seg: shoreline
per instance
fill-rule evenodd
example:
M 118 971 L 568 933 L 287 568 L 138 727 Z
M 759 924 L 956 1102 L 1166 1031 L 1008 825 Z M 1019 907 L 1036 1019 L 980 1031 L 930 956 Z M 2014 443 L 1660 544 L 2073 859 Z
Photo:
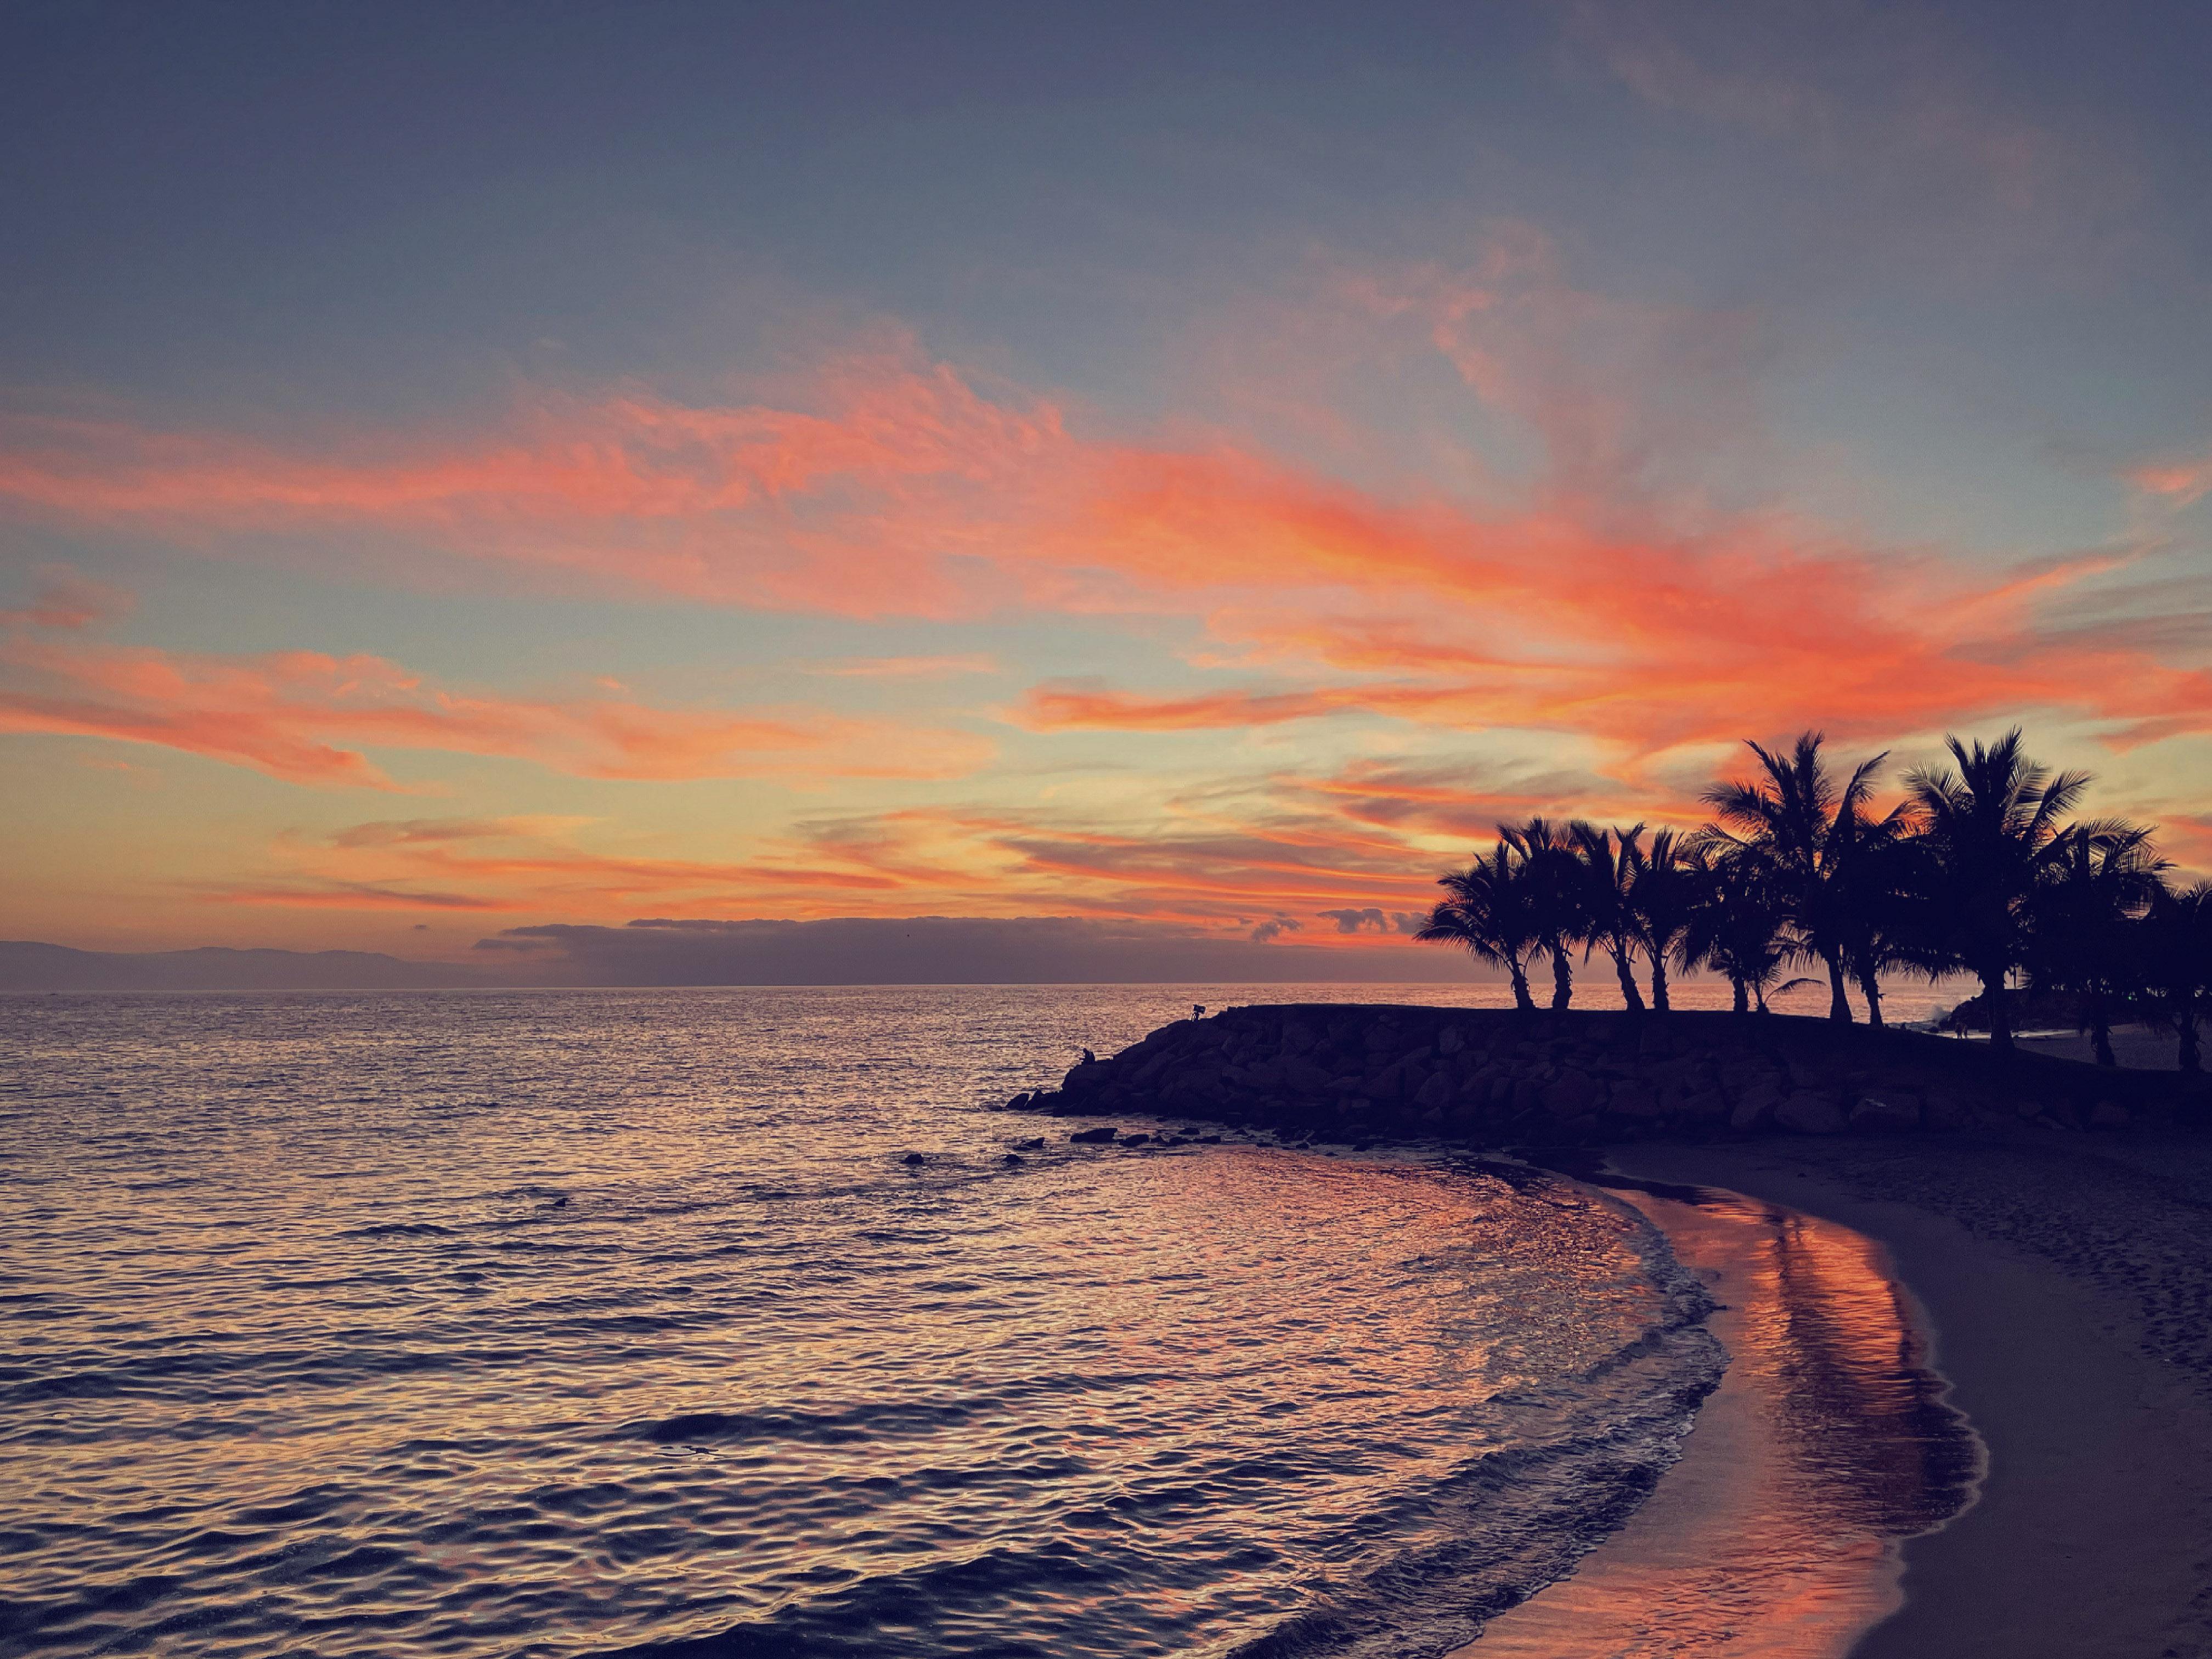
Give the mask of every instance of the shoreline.
M 1903 1539 L 1893 1607 L 1863 1622 L 1848 1644 L 1777 1645 L 1776 1653 L 1847 1654 L 1853 1659 L 2200 1659 L 2212 1653 L 2212 1234 L 2203 1231 L 2212 1185 L 2212 1153 L 2199 1140 L 2092 1151 L 2075 1137 L 2012 1137 L 2002 1141 L 1819 1142 L 1637 1146 L 1615 1152 L 1608 1169 L 1636 1180 L 1721 1189 L 1845 1229 L 1878 1245 L 1927 1324 L 1928 1364 L 1939 1365 L 1954 1405 L 1988 1447 L 1988 1468 L 1968 1505 L 1935 1529 Z M 1679 1472 L 1696 1480 L 1700 1420 L 1684 1457 L 1650 1500 L 1659 1505 Z M 1616 1540 L 1633 1552 L 1635 1522 L 1592 1554 L 1583 1571 L 1602 1576 Z M 1511 1646 L 1477 1642 L 1467 1659 L 1513 1652 Z
M 1455 1659 L 1601 1659 L 1725 1650 L 1746 1659 L 1844 1659 L 1863 1633 L 1903 1606 L 1901 1540 L 1948 1519 L 1972 1501 L 1983 1470 L 1982 1443 L 1947 1401 L 1948 1382 L 1933 1370 L 1917 1312 L 1881 1245 L 1850 1227 L 1720 1188 L 1675 1186 L 1568 1170 L 1660 1231 L 1680 1267 L 1702 1281 L 1716 1301 L 1706 1326 L 1729 1352 L 1728 1368 L 1682 1443 L 1681 1455 L 1639 1509 L 1564 1578 L 1495 1619 Z

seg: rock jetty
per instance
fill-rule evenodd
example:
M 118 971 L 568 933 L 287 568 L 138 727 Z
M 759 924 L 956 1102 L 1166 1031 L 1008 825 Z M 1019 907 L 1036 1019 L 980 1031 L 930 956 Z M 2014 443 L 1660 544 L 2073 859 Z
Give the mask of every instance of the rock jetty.
M 1245 1006 L 1165 1025 L 1113 1057 L 1077 1064 L 1056 1089 L 1014 1097 L 1009 1108 L 1084 1117 L 1133 1113 L 1200 1119 L 1346 1140 L 1383 1136 L 1434 1136 L 1489 1146 L 1563 1146 L 1661 1138 L 1705 1139 L 1773 1133 L 1898 1134 L 2015 1127 L 2118 1130 L 2212 1118 L 2203 1081 L 2168 1073 L 2106 1070 L 2037 1054 L 1996 1053 L 1982 1043 L 1788 1016 L 1716 1013 L 1525 1012 L 1376 1004 L 1291 1004 Z

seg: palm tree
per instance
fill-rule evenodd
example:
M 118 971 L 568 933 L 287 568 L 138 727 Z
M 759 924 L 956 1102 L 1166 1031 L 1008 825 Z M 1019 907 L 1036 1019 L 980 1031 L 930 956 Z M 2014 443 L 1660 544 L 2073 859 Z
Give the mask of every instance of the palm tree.
M 1686 969 L 1707 967 L 1727 976 L 1733 988 L 1735 1012 L 1767 1012 L 1766 993 L 1802 948 L 1789 937 L 1784 911 L 1773 895 L 1768 873 L 1758 861 L 1740 849 L 1715 858 L 1711 844 L 1693 844 L 1684 859 L 1683 871 L 1699 892 L 1675 951 L 1675 961 Z
M 1979 977 L 1990 1010 L 1991 1046 L 2004 1050 L 2013 1046 L 2005 984 L 2023 954 L 2025 906 L 2053 862 L 2065 820 L 2091 780 L 2086 773 L 2052 773 L 2025 756 L 2021 730 L 2014 728 L 1990 745 L 1947 736 L 1953 767 L 1917 769 L 1906 781 L 1911 805 L 1922 824 L 1921 848 L 1929 860 L 1931 943 L 1945 959 Z
M 1645 1007 L 1632 965 L 1632 953 L 1640 939 L 1631 895 L 1636 872 L 1642 857 L 1640 843 L 1644 826 L 1639 823 L 1629 829 L 1606 830 L 1578 819 L 1568 826 L 1574 853 L 1583 866 L 1584 957 L 1601 945 L 1613 961 L 1626 1008 L 1641 1013 Z
M 2050 866 L 2024 908 L 2026 961 L 2032 985 L 2079 993 L 2097 1064 L 2109 1067 L 2118 1064 L 2109 1038 L 2113 1007 L 2134 991 L 2140 954 L 2136 921 L 2148 910 L 2167 865 L 2151 852 L 2149 830 L 2115 821 L 2075 825 L 2055 838 Z
M 1519 826 L 1498 825 L 1500 837 L 1521 861 L 1522 877 L 1528 883 L 1541 948 L 1550 959 L 1554 984 L 1550 1006 L 1554 1012 L 1568 1009 L 1571 1000 L 1571 946 L 1583 936 L 1586 926 L 1583 872 L 1569 836 L 1542 817 L 1532 817 Z
M 1704 884 L 1686 862 L 1686 851 L 1674 830 L 1662 830 L 1655 834 L 1647 850 L 1639 845 L 1634 849 L 1635 866 L 1630 883 L 1628 902 L 1638 943 L 1650 965 L 1652 1007 L 1661 1013 L 1670 1012 L 1667 960 L 1676 953 L 1695 916 Z
M 1508 969 L 1517 1010 L 1534 1012 L 1526 971 L 1528 959 L 1540 946 L 1540 931 L 1523 860 L 1502 835 L 1492 855 L 1477 856 L 1466 872 L 1447 874 L 1438 880 L 1450 896 L 1433 908 L 1427 924 L 1414 935 L 1419 941 L 1459 944 L 1480 961 Z
M 1787 757 L 1750 742 L 1765 775 L 1754 782 L 1731 781 L 1715 785 L 1702 796 L 1720 819 L 1706 836 L 1759 862 L 1800 944 L 1826 967 L 1831 991 L 1830 1018 L 1848 1025 L 1853 1018 L 1846 991 L 1847 873 L 1856 855 L 1872 841 L 1887 837 L 1889 820 L 1869 820 L 1866 811 L 1883 755 L 1862 763 L 1838 788 L 1820 757 L 1821 733 L 1803 732 Z
M 1930 945 L 1926 909 L 1929 871 L 1907 817 L 1895 811 L 1884 819 L 1865 821 L 1856 827 L 1860 843 L 1844 865 L 1840 907 L 1844 965 L 1866 1001 L 1870 1026 L 1883 1028 L 1881 975 L 1902 969 L 1932 977 L 1941 971 L 1941 953 Z
M 2172 1029 L 2179 1038 L 2178 1066 L 2184 1073 L 2201 1073 L 2199 1022 L 2212 1006 L 2212 883 L 2203 883 L 2178 893 L 2161 885 L 2152 895 L 2148 912 L 2139 927 L 2140 970 L 2149 1009 L 2159 1023 Z

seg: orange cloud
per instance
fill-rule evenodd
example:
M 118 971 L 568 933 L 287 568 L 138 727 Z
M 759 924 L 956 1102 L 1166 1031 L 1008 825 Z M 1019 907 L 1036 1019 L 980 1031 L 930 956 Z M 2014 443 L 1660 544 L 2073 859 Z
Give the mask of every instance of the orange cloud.
M 2212 453 L 2199 457 L 2166 459 L 2142 465 L 2124 471 L 2124 477 L 2139 490 L 2163 498 L 2171 507 L 2188 507 L 2212 493 Z
M 580 845 L 574 836 L 587 821 L 555 817 L 371 821 L 317 837 L 282 836 L 272 849 L 278 870 L 247 880 L 198 886 L 200 896 L 251 905 L 317 909 L 437 908 L 562 915 L 600 919 L 624 917 L 642 906 L 691 915 L 764 899 L 819 914 L 914 895 L 913 882 L 832 858 L 705 860 L 612 852 Z
M 1160 829 L 1099 827 L 1040 811 L 921 808 L 828 819 L 757 843 L 744 860 L 705 860 L 584 844 L 580 820 L 537 818 L 412 819 L 360 823 L 322 836 L 284 836 L 271 848 L 276 867 L 242 880 L 194 890 L 253 905 L 315 908 L 473 908 L 597 921 L 623 920 L 643 911 L 679 918 L 768 910 L 790 917 L 908 915 L 920 908 L 1003 918 L 1037 913 L 1153 919 L 1240 935 L 1270 917 L 1316 917 L 1350 908 L 1409 915 L 1431 902 L 1432 854 L 1390 829 L 1369 830 L 1303 800 L 1275 801 L 1263 780 L 1256 797 L 1226 805 L 1165 804 L 1170 823 Z
M 416 750 L 518 758 L 582 776 L 643 781 L 741 777 L 908 779 L 962 776 L 988 759 L 990 743 L 967 734 L 830 717 L 809 710 L 724 711 L 658 708 L 624 699 L 516 698 L 442 689 L 382 658 L 293 652 L 233 659 L 18 635 L 0 642 L 0 732 L 61 733 L 155 744 L 245 766 L 296 783 L 386 788 L 395 786 L 362 749 Z
M 817 666 L 812 672 L 836 677 L 870 678 L 939 678 L 975 674 L 991 674 L 999 672 L 997 662 L 988 654 L 971 654 L 852 659 Z
M 1874 550 L 1779 514 L 1723 513 L 1656 491 L 1656 460 L 1748 427 L 1737 362 L 1745 321 L 1617 306 L 1565 288 L 1540 237 L 1505 234 L 1466 272 L 1431 266 L 1336 280 L 1330 301 L 1360 326 L 1413 329 L 1482 402 L 1534 433 L 1545 465 L 1503 505 L 1425 489 L 1364 489 L 1216 434 L 1167 446 L 1082 435 L 1058 404 L 978 385 L 906 345 L 828 364 L 788 403 L 685 407 L 631 387 L 595 400 L 537 398 L 495 440 L 453 447 L 403 434 L 354 434 L 308 451 L 239 438 L 22 416 L 0 422 L 0 501 L 41 515 L 128 521 L 180 538 L 234 532 L 380 532 L 421 556 L 651 594 L 860 617 L 969 617 L 1001 607 L 1200 615 L 1215 642 L 1275 682 L 1169 693 L 1060 683 L 1034 690 L 1014 716 L 1032 729 L 1194 730 L 1360 714 L 1468 730 L 1504 726 L 1599 735 L 1637 753 L 1816 723 L 1842 735 L 1909 732 L 2013 712 L 2053 710 L 2149 732 L 2201 728 L 2209 701 L 2204 674 L 2176 659 L 2203 641 L 2087 640 L 2053 630 L 2051 613 L 2087 603 L 2105 566 L 2097 560 L 1988 572 L 1934 554 Z M 523 706 L 391 688 L 348 699 L 349 720 L 291 725 L 284 774 L 364 781 L 348 744 L 400 743 L 434 726 L 471 752 L 528 752 L 593 776 L 716 776 L 760 767 L 759 753 L 838 746 L 837 734 L 788 711 L 738 719 L 603 702 Z M 71 730 L 101 729 L 101 718 L 66 698 L 15 714 Z M 916 770 L 941 776 L 981 747 L 941 736 Z M 872 672 L 933 672 L 959 659 L 886 659 Z M 314 672 L 390 680 L 398 671 L 327 665 Z M 240 741 L 196 720 L 192 740 Z M 1655 401 L 1647 381 L 1691 388 Z

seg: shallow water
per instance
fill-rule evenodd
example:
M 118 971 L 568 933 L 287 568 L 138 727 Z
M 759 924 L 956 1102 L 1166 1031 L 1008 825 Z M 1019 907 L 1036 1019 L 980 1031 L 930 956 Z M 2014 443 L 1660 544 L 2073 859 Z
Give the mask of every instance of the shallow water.
M 1200 1000 L 1282 1000 L 1279 987 L 673 991 L 339 996 L 67 997 L 0 1000 L 0 1190 L 14 1223 L 0 1243 L 0 1474 L 9 1492 L 0 1652 L 239 1654 L 1435 1654 L 1473 1637 L 1486 1614 L 1553 1579 L 1630 1512 L 1671 1459 L 1719 1364 L 1697 1292 L 1633 1207 L 1566 1182 L 1516 1172 L 1231 1145 L 1138 1151 L 1067 1146 L 1065 1126 L 984 1109 L 1060 1070 L 1078 1043 L 1107 1053 Z M 1298 996 L 1492 1002 L 1490 988 L 1302 988 Z M 1009 1165 L 1009 1144 L 1042 1132 L 1052 1144 Z
M 1647 1659 L 1724 1652 L 1733 1659 L 1844 1659 L 1866 1630 L 1902 1605 L 1902 1543 L 1948 1522 L 1972 1500 L 1983 1473 L 1983 1447 L 1935 1370 L 1921 1318 L 1878 1244 L 1840 1224 L 1714 1188 L 1630 1183 L 1620 1189 L 1665 1229 L 1680 1261 L 1709 1285 L 1720 1302 L 1710 1323 L 1731 1356 L 1725 1382 L 1705 1404 L 1687 1452 L 1645 1506 L 1566 1582 L 1490 1625 L 1466 1659 Z

